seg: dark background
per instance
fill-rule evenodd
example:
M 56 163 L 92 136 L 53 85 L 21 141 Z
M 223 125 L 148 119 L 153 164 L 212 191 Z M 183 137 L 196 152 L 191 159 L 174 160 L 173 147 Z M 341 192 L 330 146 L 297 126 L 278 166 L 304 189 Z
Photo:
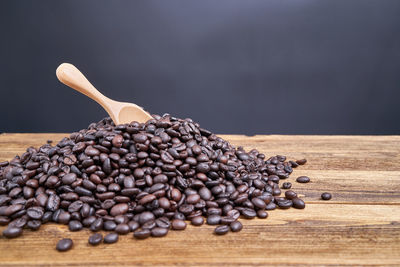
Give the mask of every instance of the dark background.
M 231 0 L 227 1 L 162 1 L 4 1 L 0 1 L 0 132 L 70 132 L 84 128 L 91 122 L 99 120 L 107 114 L 93 101 L 59 83 L 54 71 L 61 62 L 70 62 L 77 66 L 101 92 L 117 100 L 137 103 L 152 113 L 161 114 L 167 112 L 179 117 L 190 117 L 206 128 L 218 133 L 269 134 L 400 134 L 400 1 L 337 0 L 333 1 L 316 0 L 274 1 Z

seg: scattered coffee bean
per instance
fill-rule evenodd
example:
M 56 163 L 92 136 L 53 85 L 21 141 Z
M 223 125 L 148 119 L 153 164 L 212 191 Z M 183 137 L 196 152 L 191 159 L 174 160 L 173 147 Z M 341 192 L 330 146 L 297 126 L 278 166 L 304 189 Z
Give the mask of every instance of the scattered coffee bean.
M 193 217 L 191 221 L 191 224 L 195 226 L 199 226 L 203 224 L 204 224 L 204 218 L 201 216 L 195 216 L 197 217 Z
M 102 242 L 109 244 L 116 243 L 118 241 L 119 237 L 120 236 L 116 233 L 111 233 L 107 234 L 104 238 L 104 241 Z
M 144 239 L 148 238 L 151 234 L 151 231 L 147 229 L 141 229 L 143 230 L 139 230 L 135 232 L 134 233 L 134 237 L 138 239 Z
M 168 231 L 168 228 L 167 228 L 156 227 L 151 230 L 151 235 L 154 237 L 162 237 L 166 235 L 167 235 Z
M 302 165 L 306 164 L 307 160 L 306 159 L 302 159 L 300 160 L 296 160 L 296 162 L 298 165 Z
M 64 238 L 64 239 L 59 240 L 56 246 L 56 249 L 61 252 L 67 251 L 71 249 L 73 245 L 73 241 L 72 240 L 68 238 Z
M 237 221 L 233 222 L 230 225 L 231 231 L 233 232 L 237 232 L 242 230 L 243 226 L 241 222 Z
M 103 241 L 103 237 L 102 234 L 98 233 L 94 233 L 96 234 L 93 234 L 89 237 L 88 242 L 91 245 L 95 246 L 99 244 Z
M 332 196 L 330 193 L 326 192 L 325 192 L 321 194 L 321 199 L 325 200 L 329 200 L 333 197 Z
M 2 232 L 3 236 L 4 236 L 8 238 L 14 238 L 20 236 L 22 233 L 22 228 L 16 227 L 11 227 L 9 226 Z
M 282 188 L 285 189 L 290 189 L 292 186 L 293 185 L 289 182 L 285 182 L 282 184 Z
M 228 225 L 219 225 L 221 226 L 217 226 L 214 231 L 215 234 L 219 235 L 223 235 L 229 232 L 229 228 L 230 229 Z
M 292 203 L 294 208 L 300 209 L 304 209 L 305 208 L 305 204 L 303 200 L 299 198 L 294 198 L 293 200 L 292 198 Z
M 310 182 L 310 178 L 306 176 L 301 176 L 299 177 L 295 180 L 299 183 L 306 183 Z

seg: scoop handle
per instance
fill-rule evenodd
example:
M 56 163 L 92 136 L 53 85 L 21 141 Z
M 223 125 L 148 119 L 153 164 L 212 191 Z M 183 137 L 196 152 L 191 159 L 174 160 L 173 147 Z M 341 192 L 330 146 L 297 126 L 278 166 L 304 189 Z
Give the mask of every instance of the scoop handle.
M 109 99 L 98 91 L 88 80 L 75 66 L 69 63 L 63 63 L 56 69 L 56 75 L 59 81 L 81 93 L 89 97 L 101 105 L 108 111 L 109 107 L 108 107 L 107 103 Z

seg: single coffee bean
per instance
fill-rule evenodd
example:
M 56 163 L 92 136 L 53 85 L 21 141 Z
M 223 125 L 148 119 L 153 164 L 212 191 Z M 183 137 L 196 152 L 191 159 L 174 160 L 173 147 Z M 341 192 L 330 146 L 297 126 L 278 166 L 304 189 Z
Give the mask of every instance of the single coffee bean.
M 8 238 L 15 238 L 21 235 L 22 233 L 22 228 L 9 226 L 2 232 L 3 236 L 4 236 Z
M 242 223 L 238 221 L 235 221 L 231 223 L 230 226 L 232 232 L 236 232 L 241 231 L 243 227 Z
M 305 208 L 305 204 L 303 200 L 299 198 L 294 198 L 296 199 L 292 199 L 293 207 L 299 209 L 303 209 Z
M 120 236 L 116 233 L 111 233 L 107 234 L 104 238 L 104 241 L 102 242 L 109 244 L 116 243 L 118 241 L 119 237 Z
M 214 233 L 218 235 L 224 235 L 229 232 L 229 228 L 230 229 L 228 225 L 219 225 L 221 226 L 217 226 L 214 230 Z
M 112 231 L 115 230 L 116 226 L 117 228 L 117 224 L 113 221 L 109 220 L 111 221 L 105 221 L 103 224 L 103 226 L 104 230 L 108 231 Z
M 139 223 L 135 221 L 129 221 L 128 226 L 130 227 L 130 231 L 134 232 L 135 231 L 140 227 Z
M 279 208 L 283 209 L 287 209 L 291 207 L 292 207 L 293 203 L 291 200 L 281 200 L 277 202 L 277 203 L 279 207 Z
M 249 208 L 245 208 L 241 213 L 242 214 L 244 218 L 248 219 L 252 219 L 256 217 L 257 214 L 255 210 Z
M 260 218 L 266 218 L 268 217 L 268 213 L 264 210 L 258 210 L 257 213 L 257 217 Z
M 70 220 L 68 224 L 70 232 L 71 231 L 80 231 L 83 227 L 82 223 L 80 221 L 76 220 Z
M 290 200 L 295 198 L 297 197 L 297 193 L 293 192 L 295 191 L 289 190 L 285 192 L 285 197 Z
M 290 189 L 292 186 L 293 185 L 289 182 L 285 182 L 282 184 L 282 188 L 285 189 Z
M 30 229 L 34 231 L 38 230 L 41 226 L 42 224 L 40 220 L 31 220 L 29 221 L 28 221 L 26 226 Z
M 306 159 L 302 159 L 300 160 L 296 160 L 296 163 L 300 165 L 302 165 L 306 164 L 307 160 Z
M 138 239 L 144 239 L 148 238 L 151 234 L 151 231 L 147 229 L 141 229 L 143 230 L 139 230 L 135 232 L 134 233 L 134 237 Z
M 172 229 L 175 230 L 183 230 L 185 229 L 187 225 L 185 221 L 184 220 L 174 219 L 172 222 Z
M 332 196 L 330 193 L 326 192 L 325 192 L 321 194 L 321 199 L 325 200 L 329 200 L 333 197 Z
M 306 176 L 301 176 L 299 177 L 295 180 L 299 183 L 306 183 L 310 182 L 310 178 Z
M 124 235 L 129 233 L 130 231 L 130 226 L 129 228 L 128 224 L 120 224 L 116 226 L 115 231 L 116 232 L 119 234 Z
M 155 221 L 157 227 L 166 228 L 168 228 L 169 229 L 171 225 L 170 220 L 166 217 L 159 217 L 161 218 L 157 218 Z
M 64 239 L 59 240 L 56 246 L 56 249 L 61 252 L 67 251 L 71 249 L 73 245 L 73 241 L 72 240 L 68 238 L 64 238 Z
M 168 231 L 168 228 L 167 228 L 156 227 L 151 230 L 151 235 L 154 237 L 162 237 L 166 235 L 167 235 Z
M 99 244 L 103 241 L 103 237 L 102 234 L 98 233 L 94 233 L 96 234 L 93 234 L 89 237 L 88 242 L 91 245 L 95 246 Z
M 201 216 L 196 216 L 191 219 L 191 224 L 195 226 L 199 226 L 203 224 L 204 222 L 204 218 Z
M 220 224 L 221 218 L 221 216 L 219 215 L 214 214 L 207 217 L 207 224 L 210 225 L 216 225 Z

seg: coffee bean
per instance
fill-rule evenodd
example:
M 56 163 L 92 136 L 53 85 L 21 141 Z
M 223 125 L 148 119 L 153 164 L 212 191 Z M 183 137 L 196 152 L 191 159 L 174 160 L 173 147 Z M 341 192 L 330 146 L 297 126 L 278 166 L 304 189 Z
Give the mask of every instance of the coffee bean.
M 130 226 L 129 228 L 128 224 L 122 223 L 124 224 L 120 224 L 116 226 L 115 231 L 116 232 L 119 234 L 124 235 L 124 234 L 128 234 L 130 231 Z
M 172 229 L 175 230 L 183 230 L 185 229 L 187 225 L 185 221 L 184 220 L 174 219 L 172 222 Z
M 129 221 L 128 226 L 130 227 L 130 231 L 134 232 L 135 231 L 140 227 L 139 223 L 135 221 Z
M 27 210 L 27 214 L 29 218 L 36 220 L 40 220 L 43 216 L 44 213 L 43 208 L 39 207 L 32 207 Z
M 115 205 L 110 211 L 110 215 L 113 216 L 121 215 L 125 214 L 128 210 L 128 204 L 124 203 L 122 203 Z
M 42 224 L 40 220 L 31 220 L 29 221 L 28 221 L 26 226 L 33 231 L 34 231 L 38 230 L 41 226 Z
M 56 246 L 56 249 L 61 252 L 67 251 L 71 249 L 73 245 L 73 241 L 72 240 L 68 238 L 64 238 L 64 239 L 59 240 Z
M 170 220 L 166 217 L 159 217 L 161 218 L 157 218 L 155 221 L 157 227 L 166 228 L 168 228 L 169 229 L 171 225 Z
M 156 219 L 155 218 L 155 217 L 153 213 L 146 211 L 144 212 L 142 212 L 139 217 L 139 223 L 142 225 L 148 221 Z
M 258 210 L 257 213 L 257 217 L 260 218 L 266 218 L 268 217 L 268 213 L 264 210 Z
M 220 224 L 221 218 L 221 216 L 219 215 L 214 215 L 216 214 L 212 215 L 211 215 L 207 217 L 207 224 L 212 225 L 216 225 Z
M 325 192 L 321 194 L 321 199 L 325 200 L 329 200 L 333 197 L 332 196 L 330 193 L 326 192 Z
M 68 224 L 70 232 L 71 231 L 80 231 L 83 227 L 82 223 L 80 221 L 76 220 L 70 220 Z
M 280 200 L 282 201 L 278 201 L 277 204 L 279 207 L 279 208 L 283 209 L 287 209 L 291 207 L 292 207 L 293 203 L 291 200 Z
M 102 242 L 109 244 L 116 243 L 118 241 L 119 237 L 120 236 L 116 233 L 111 233 L 107 234 L 104 238 L 104 241 Z
M 304 165 L 307 161 L 306 159 L 302 159 L 300 160 L 296 160 L 296 163 L 300 165 Z
M 255 210 L 248 208 L 244 208 L 241 213 L 242 214 L 244 218 L 248 219 L 252 219 L 256 217 L 257 214 Z
M 299 209 L 303 209 L 305 208 L 305 204 L 304 201 L 298 198 L 294 198 L 293 200 L 292 198 L 293 207 Z
M 243 227 L 242 223 L 239 222 L 239 221 L 235 221 L 231 223 L 230 226 L 232 232 L 237 232 L 241 231 Z
M 214 233 L 218 235 L 224 235 L 229 232 L 229 228 L 230 229 L 228 225 L 219 225 L 221 226 L 217 226 L 214 230 Z
M 100 218 L 97 219 L 96 218 L 90 226 L 90 230 L 94 232 L 95 232 L 99 231 L 103 229 L 103 220 Z
M 254 206 L 258 208 L 259 209 L 265 209 L 266 207 L 266 203 L 262 200 L 259 198 L 253 198 L 251 202 L 255 205 Z
M 116 135 L 112 140 L 112 144 L 113 146 L 118 148 L 122 147 L 123 141 L 124 140 L 122 136 L 120 135 Z
M 8 238 L 15 238 L 21 235 L 22 233 L 22 228 L 15 227 L 9 226 L 2 232 L 3 236 L 4 236 Z
M 98 233 L 94 233 L 96 234 L 93 234 L 89 237 L 88 242 L 91 245 L 95 246 L 99 244 L 103 241 L 103 237 L 102 234 Z
M 199 226 L 203 224 L 204 222 L 204 218 L 201 216 L 195 216 L 197 217 L 193 217 L 191 220 L 191 224 L 195 226 Z
M 296 198 L 297 196 L 297 195 L 294 191 L 290 190 L 289 190 L 285 192 L 285 197 L 290 200 Z
M 154 237 L 162 237 L 166 235 L 167 235 L 168 231 L 168 228 L 167 228 L 156 227 L 151 230 L 151 235 Z
M 112 231 L 115 230 L 116 226 L 117 228 L 117 224 L 113 221 L 105 221 L 103 224 L 103 226 L 104 230 L 108 231 Z
M 290 182 L 284 182 L 282 186 L 283 189 L 290 189 L 292 185 Z
M 299 183 L 306 183 L 310 182 L 310 178 L 306 176 L 301 176 L 299 177 L 295 180 Z
M 151 234 L 151 231 L 147 229 L 142 229 L 144 230 L 139 230 L 135 232 L 134 233 L 134 237 L 138 239 L 144 239 L 148 238 Z

